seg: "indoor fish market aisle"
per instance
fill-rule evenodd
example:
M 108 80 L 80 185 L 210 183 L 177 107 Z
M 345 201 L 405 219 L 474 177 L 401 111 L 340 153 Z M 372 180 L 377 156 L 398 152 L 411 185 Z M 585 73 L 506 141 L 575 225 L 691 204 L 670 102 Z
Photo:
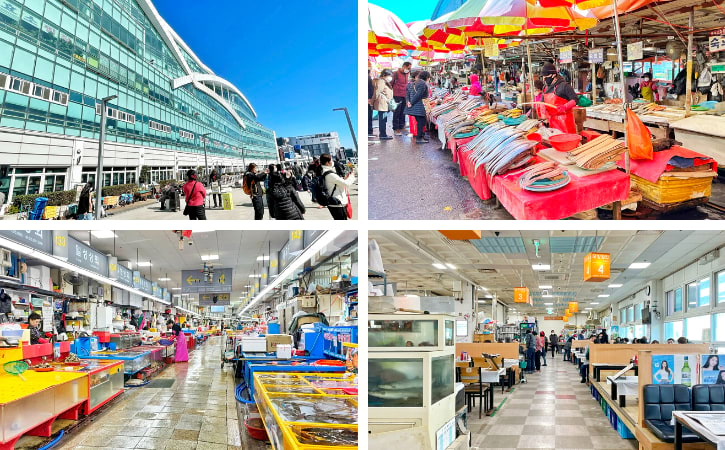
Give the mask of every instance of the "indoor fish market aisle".
M 160 382 L 137 388 L 129 388 L 123 395 L 106 407 L 91 420 L 69 431 L 65 437 L 61 449 L 107 448 L 176 449 L 218 449 L 255 448 L 245 444 L 242 448 L 234 391 L 234 378 L 229 373 L 231 368 L 221 370 L 219 362 L 221 338 L 212 336 L 207 342 L 190 354 L 189 362 L 170 365 L 154 380 Z M 171 385 L 168 387 L 153 388 L 164 383 Z M 257 444 L 262 450 L 265 445 Z

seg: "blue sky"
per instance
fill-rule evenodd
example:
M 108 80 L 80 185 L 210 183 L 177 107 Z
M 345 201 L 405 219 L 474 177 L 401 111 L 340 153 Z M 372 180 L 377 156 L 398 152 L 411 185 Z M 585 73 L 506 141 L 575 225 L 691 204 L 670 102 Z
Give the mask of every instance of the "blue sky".
M 267 1 L 217 0 L 209 3 L 187 0 L 155 0 L 154 4 L 161 15 L 191 48 L 203 62 L 217 74 L 235 84 L 249 100 L 257 112 L 260 123 L 276 132 L 278 137 L 338 131 L 343 147 L 353 147 L 346 119 L 343 112 L 332 112 L 335 107 L 347 107 L 357 134 L 357 3 L 349 0 Z
M 403 22 L 408 23 L 421 20 L 430 20 L 434 9 L 439 0 L 417 0 L 413 1 L 409 0 L 373 0 L 370 2 L 384 8 L 396 14 Z

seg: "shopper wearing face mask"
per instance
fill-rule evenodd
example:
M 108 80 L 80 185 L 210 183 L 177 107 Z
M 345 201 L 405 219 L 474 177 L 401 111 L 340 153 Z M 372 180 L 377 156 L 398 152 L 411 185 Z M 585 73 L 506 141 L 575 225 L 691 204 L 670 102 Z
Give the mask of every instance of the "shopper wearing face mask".
M 387 124 L 387 120 L 391 107 L 390 103 L 394 96 L 392 83 L 393 79 L 393 73 L 388 69 L 386 69 L 381 72 L 381 76 L 374 81 L 374 85 L 373 106 L 374 110 L 378 112 L 379 126 L 379 138 L 382 140 L 389 140 L 393 139 L 393 136 L 388 136 L 386 130 Z
M 404 113 L 406 90 L 409 80 L 409 75 L 412 64 L 409 62 L 405 62 L 401 67 L 393 73 L 393 79 L 392 84 L 394 99 L 397 105 L 393 115 L 393 128 L 396 136 L 403 136 L 402 132 L 405 127 L 405 117 Z
M 641 94 L 642 98 L 650 102 L 656 102 L 656 83 L 652 79 L 652 73 L 645 73 L 643 76 L 643 80 L 640 84 Z
M 546 104 L 546 113 L 544 118 L 548 119 L 549 126 L 565 133 L 576 134 L 576 126 L 573 114 L 573 109 L 576 105 L 577 97 L 575 92 L 569 83 L 568 83 L 558 74 L 555 65 L 548 62 L 543 65 L 541 75 L 545 83 L 544 92 L 544 101 Z

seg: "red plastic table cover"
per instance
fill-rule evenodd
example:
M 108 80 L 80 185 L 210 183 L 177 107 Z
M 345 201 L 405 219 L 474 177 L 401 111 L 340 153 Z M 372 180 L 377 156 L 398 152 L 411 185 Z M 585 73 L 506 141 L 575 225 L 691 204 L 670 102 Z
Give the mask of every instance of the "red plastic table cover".
M 672 146 L 670 149 L 658 152 L 653 152 L 653 160 L 630 160 L 630 172 L 635 175 L 656 184 L 660 177 L 665 171 L 677 169 L 668 164 L 671 158 L 677 156 L 685 158 L 693 159 L 693 165 L 696 166 L 707 164 L 712 164 L 713 171 L 717 171 L 717 164 L 715 160 L 707 156 L 680 146 Z M 624 167 L 624 156 L 617 163 L 619 167 Z
M 566 218 L 578 213 L 626 199 L 630 190 L 630 176 L 616 169 L 583 177 L 571 176 L 571 182 L 566 187 L 550 192 L 532 192 L 522 189 L 519 184 L 519 179 L 524 170 L 517 170 L 504 175 L 494 177 L 492 190 L 497 196 L 499 201 L 514 218 L 521 220 L 556 220 Z M 538 157 L 531 164 L 544 161 Z

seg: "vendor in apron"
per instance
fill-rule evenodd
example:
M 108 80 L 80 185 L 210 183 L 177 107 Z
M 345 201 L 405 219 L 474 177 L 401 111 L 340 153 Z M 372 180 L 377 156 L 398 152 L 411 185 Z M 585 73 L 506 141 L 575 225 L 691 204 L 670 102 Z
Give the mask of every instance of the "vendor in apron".
M 643 80 L 640 85 L 641 95 L 644 100 L 651 102 L 655 102 L 655 92 L 656 85 L 652 78 L 652 73 L 645 73 L 643 76 Z
M 577 97 L 572 87 L 558 74 L 555 66 L 548 62 L 544 64 L 541 74 L 545 84 L 544 91 L 544 101 L 546 104 L 546 113 L 544 118 L 548 119 L 549 126 L 565 133 L 577 134 L 576 126 L 573 115 L 573 109 L 576 105 L 577 101 Z

